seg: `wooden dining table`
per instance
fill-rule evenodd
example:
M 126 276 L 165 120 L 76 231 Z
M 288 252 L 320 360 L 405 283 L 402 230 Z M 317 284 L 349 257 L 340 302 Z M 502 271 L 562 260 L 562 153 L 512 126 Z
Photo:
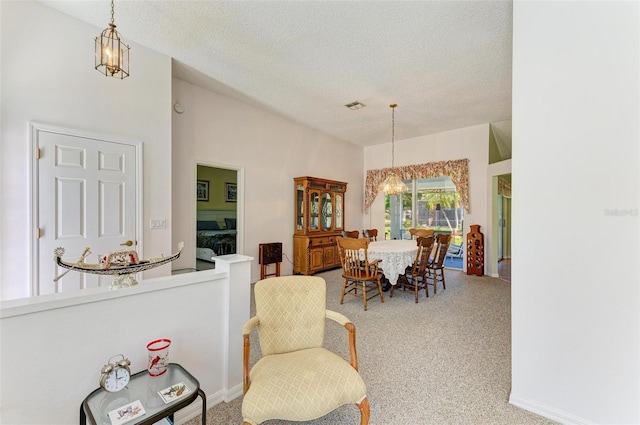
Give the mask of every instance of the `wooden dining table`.
M 407 267 L 412 265 L 415 260 L 418 248 L 416 240 L 384 240 L 371 242 L 368 246 L 368 257 L 370 261 L 381 259 L 380 267 L 390 285 L 396 285 L 399 275 L 404 274 Z M 384 289 L 388 290 L 388 287 Z

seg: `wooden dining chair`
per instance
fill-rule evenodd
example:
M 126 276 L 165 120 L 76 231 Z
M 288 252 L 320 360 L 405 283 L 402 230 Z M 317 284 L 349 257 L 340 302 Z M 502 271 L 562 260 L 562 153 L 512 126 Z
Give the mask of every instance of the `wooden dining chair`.
M 419 291 L 424 288 L 426 297 L 429 297 L 428 290 L 428 286 L 426 283 L 427 266 L 429 265 L 432 249 L 434 245 L 434 235 L 424 237 L 418 237 L 417 241 L 418 249 L 414 263 L 406 269 L 404 274 L 400 275 L 396 285 L 391 286 L 390 297 L 393 297 L 394 289 L 413 290 L 415 297 L 415 303 L 418 303 Z
M 343 237 L 357 239 L 359 238 L 359 232 L 358 230 L 354 230 L 352 231 L 343 231 Z
M 434 287 L 434 295 L 437 291 L 437 283 L 442 282 L 443 289 L 446 289 L 446 286 L 444 272 L 444 261 L 447 253 L 451 238 L 451 234 L 438 234 L 435 238 L 433 261 L 427 266 L 426 282 Z
M 413 228 L 409 229 L 409 231 L 412 239 L 416 239 L 419 237 L 426 237 L 434 235 L 435 231 L 435 229 L 427 228 Z
M 370 242 L 367 238 L 354 239 L 337 236 L 336 239 L 342 268 L 343 286 L 339 303 L 343 305 L 345 293 L 363 299 L 364 309 L 366 312 L 368 300 L 380 295 L 381 302 L 384 303 L 384 298 L 381 284 L 382 276 L 378 267 L 381 260 L 369 261 L 368 256 L 368 246 Z
M 363 237 L 369 238 L 370 241 L 377 241 L 378 231 L 377 229 L 367 229 L 363 230 Z

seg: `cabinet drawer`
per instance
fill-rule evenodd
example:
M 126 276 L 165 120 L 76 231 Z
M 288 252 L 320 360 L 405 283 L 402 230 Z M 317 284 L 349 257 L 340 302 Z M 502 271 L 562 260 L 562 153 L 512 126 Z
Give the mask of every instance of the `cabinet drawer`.
M 334 245 L 335 243 L 335 236 L 328 236 L 324 237 L 314 238 L 310 239 L 310 246 L 314 247 Z

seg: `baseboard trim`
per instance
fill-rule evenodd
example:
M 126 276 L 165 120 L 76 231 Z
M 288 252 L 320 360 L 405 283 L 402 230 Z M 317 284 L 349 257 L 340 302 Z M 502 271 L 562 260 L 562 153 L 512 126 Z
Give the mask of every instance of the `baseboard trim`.
M 227 391 L 223 401 L 228 403 L 229 402 L 243 395 L 243 386 L 244 385 L 240 384 L 234 387 L 233 387 Z
M 558 422 L 567 425 L 595 425 L 595 423 L 567 412 L 545 405 L 515 394 L 511 393 L 509 400 L 509 403 L 513 405 L 536 414 Z
M 221 390 L 213 394 L 207 396 L 207 409 L 208 409 L 222 402 L 229 402 L 242 395 L 242 384 L 240 384 L 227 391 Z M 202 414 L 202 403 L 199 397 L 197 401 L 177 412 L 174 417 L 174 423 L 177 425 L 181 425 Z

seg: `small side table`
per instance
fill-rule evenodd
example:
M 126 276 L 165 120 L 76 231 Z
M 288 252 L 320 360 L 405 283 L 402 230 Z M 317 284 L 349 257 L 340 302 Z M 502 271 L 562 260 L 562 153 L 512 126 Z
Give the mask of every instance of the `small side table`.
M 158 377 L 150 377 L 147 370 L 133 374 L 126 388 L 116 393 L 110 393 L 101 388 L 95 390 L 84 399 L 80 407 L 80 425 L 86 425 L 87 422 L 93 425 L 112 425 L 107 413 L 134 401 L 139 400 L 146 412 L 143 416 L 138 419 L 127 422 L 127 425 L 151 425 L 168 416 L 173 422 L 173 416 L 175 412 L 187 406 L 196 400 L 198 396 L 202 399 L 202 424 L 206 425 L 206 396 L 200 387 L 199 382 L 188 371 L 178 364 L 170 363 L 166 373 Z M 178 383 L 183 383 L 192 391 L 185 396 L 165 404 L 158 392 Z

